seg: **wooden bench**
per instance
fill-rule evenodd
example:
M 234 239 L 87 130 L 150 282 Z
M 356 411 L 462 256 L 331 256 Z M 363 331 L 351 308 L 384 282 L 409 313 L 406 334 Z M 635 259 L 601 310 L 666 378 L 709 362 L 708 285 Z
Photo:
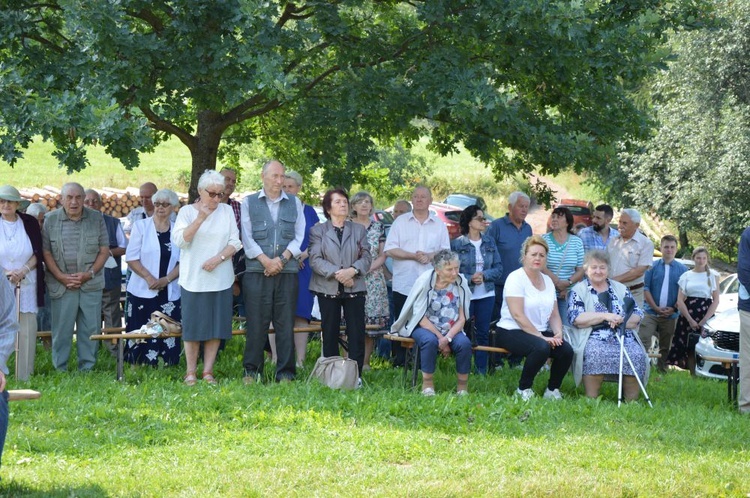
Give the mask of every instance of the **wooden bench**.
M 404 374 L 406 379 L 409 374 L 409 367 L 410 359 L 412 364 L 411 377 L 411 386 L 413 389 L 417 385 L 419 365 L 419 349 L 415 340 L 410 337 L 404 337 L 393 333 L 383 335 L 383 338 L 401 344 L 407 352 L 407 356 L 404 362 Z M 509 354 L 510 352 L 504 348 L 480 345 L 473 345 L 472 352 L 482 351 L 484 352 L 502 354 Z
M 39 399 L 41 397 L 41 393 L 37 391 L 29 389 L 21 389 L 17 390 L 8 390 L 9 397 L 9 401 L 18 401 Z
M 141 333 L 123 333 L 124 328 L 115 328 L 111 329 L 103 329 L 102 332 L 117 332 L 115 333 L 104 333 L 90 336 L 91 340 L 112 340 L 117 346 L 117 360 L 116 379 L 121 382 L 124 378 L 124 349 L 126 340 L 153 339 L 153 335 Z M 294 333 L 314 333 L 321 332 L 321 325 L 310 325 L 312 326 L 294 328 Z M 159 336 L 159 340 L 172 337 L 180 338 L 182 333 L 170 333 Z M 244 336 L 247 330 L 243 329 L 235 329 L 231 331 L 233 336 Z M 382 328 L 372 325 L 368 325 L 365 330 L 376 330 Z M 267 334 L 275 334 L 274 329 L 269 329 Z M 342 326 L 341 331 L 346 330 Z
M 724 367 L 727 377 L 728 402 L 731 404 L 737 401 L 737 391 L 739 368 L 739 358 L 727 358 L 721 357 L 703 356 L 702 358 L 707 361 L 719 363 Z

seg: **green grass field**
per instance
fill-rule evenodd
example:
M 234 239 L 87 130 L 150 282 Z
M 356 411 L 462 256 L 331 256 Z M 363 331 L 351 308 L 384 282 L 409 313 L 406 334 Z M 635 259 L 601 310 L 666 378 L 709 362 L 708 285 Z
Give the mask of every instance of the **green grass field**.
M 219 359 L 215 369 L 220 385 L 182 386 L 183 368 L 128 370 L 123 384 L 114 380 L 114 360 L 103 350 L 93 373 L 53 373 L 48 352 L 38 347 L 37 373 L 28 384 L 10 381 L 10 388 L 31 387 L 44 393 L 40 400 L 11 403 L 11 422 L 1 470 L 0 496 L 71 497 L 229 496 L 409 496 L 442 497 L 509 496 L 747 496 L 750 491 L 750 421 L 727 404 L 725 383 L 693 378 L 681 371 L 653 377 L 647 388 L 655 406 L 653 410 L 642 401 L 617 408 L 615 383 L 605 385 L 602 399 L 586 400 L 567 377 L 562 389 L 566 399 L 557 403 L 535 398 L 526 404 L 510 396 L 521 372 L 507 369 L 483 378 L 471 375 L 469 397 L 456 398 L 453 361 L 441 360 L 436 378 L 438 397 L 425 398 L 404 386 L 402 373 L 377 362 L 366 376 L 363 390 L 342 393 L 302 380 L 287 384 L 242 385 L 241 357 L 244 340 L 233 338 Z M 306 369 L 298 375 L 304 380 L 321 348 L 318 342 L 310 342 Z M 547 374 L 541 373 L 534 387 L 542 393 Z

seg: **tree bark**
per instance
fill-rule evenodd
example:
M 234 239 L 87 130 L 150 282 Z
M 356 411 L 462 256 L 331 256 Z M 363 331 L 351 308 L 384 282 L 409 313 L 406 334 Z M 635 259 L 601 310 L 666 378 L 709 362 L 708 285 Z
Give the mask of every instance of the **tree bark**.
M 688 250 L 689 246 L 688 236 L 686 231 L 680 228 L 679 231 L 679 240 L 681 249 L 683 253 L 687 250 Z M 683 257 L 685 257 L 689 258 L 691 256 L 687 254 L 683 254 Z
M 194 202 L 198 196 L 197 187 L 199 178 L 205 170 L 216 168 L 217 154 L 222 135 L 226 127 L 221 121 L 221 114 L 211 111 L 201 111 L 198 115 L 198 127 L 194 145 L 191 149 L 192 164 L 191 179 L 188 193 L 190 203 Z

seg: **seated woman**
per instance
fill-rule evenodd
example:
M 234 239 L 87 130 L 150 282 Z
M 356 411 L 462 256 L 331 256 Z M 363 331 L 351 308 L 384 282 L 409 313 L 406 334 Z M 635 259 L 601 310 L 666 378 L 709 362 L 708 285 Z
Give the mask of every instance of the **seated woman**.
M 459 273 L 459 260 L 457 254 L 447 250 L 440 250 L 433 258 L 433 271 L 426 271 L 416 280 L 406 300 L 400 315 L 392 327 L 390 331 L 414 339 L 419 349 L 423 384 L 422 395 L 435 396 L 433 379 L 438 351 L 446 357 L 452 352 L 456 354 L 457 384 L 457 395 L 466 395 L 472 350 L 471 340 L 463 332 L 464 325 L 469 312 L 471 295 L 466 278 Z
M 546 268 L 548 245 L 541 236 L 535 235 L 526 239 L 521 248 L 521 267 L 508 275 L 504 288 L 504 296 L 500 319 L 497 323 L 497 345 L 517 355 L 526 357 L 516 394 L 526 401 L 535 395 L 532 389 L 534 378 L 550 357 L 552 360 L 550 376 L 544 398 L 557 399 L 562 398 L 559 388 L 573 358 L 573 349 L 563 338 L 562 322 L 558 312 L 555 286 L 550 278 L 541 271 Z
M 624 319 L 623 304 L 625 299 L 632 296 L 627 287 L 616 281 L 608 279 L 609 259 L 607 252 L 599 250 L 592 250 L 586 253 L 584 260 L 585 278 L 573 287 L 568 297 L 568 317 L 573 327 L 570 337 L 575 353 L 573 367 L 574 380 L 578 386 L 583 379 L 586 395 L 590 397 L 598 397 L 600 388 L 605 376 L 618 375 L 620 363 L 620 345 L 614 329 L 620 325 Z M 648 357 L 637 333 L 637 329 L 644 312 L 636 306 L 635 311 L 627 322 L 624 344 L 639 377 L 646 384 L 648 376 Z M 623 368 L 623 391 L 625 400 L 636 400 L 639 394 L 639 386 L 630 365 L 624 359 Z

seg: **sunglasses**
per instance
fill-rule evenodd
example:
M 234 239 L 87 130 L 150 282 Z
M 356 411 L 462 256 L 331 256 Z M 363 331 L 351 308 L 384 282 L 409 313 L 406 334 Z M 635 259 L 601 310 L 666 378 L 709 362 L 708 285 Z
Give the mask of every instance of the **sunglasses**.
M 481 216 L 477 216 L 472 219 L 474 221 L 478 221 L 483 222 L 487 219 L 485 217 Z
M 166 208 L 171 207 L 171 204 L 168 202 L 155 202 L 153 203 L 155 207 L 161 207 Z
M 206 190 L 206 192 L 209 196 L 212 199 L 217 197 L 220 199 L 224 197 L 224 192 L 213 192 Z

